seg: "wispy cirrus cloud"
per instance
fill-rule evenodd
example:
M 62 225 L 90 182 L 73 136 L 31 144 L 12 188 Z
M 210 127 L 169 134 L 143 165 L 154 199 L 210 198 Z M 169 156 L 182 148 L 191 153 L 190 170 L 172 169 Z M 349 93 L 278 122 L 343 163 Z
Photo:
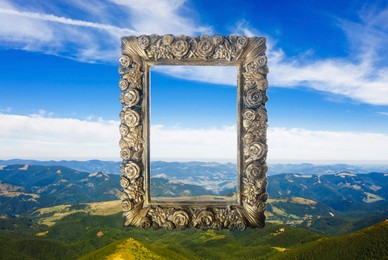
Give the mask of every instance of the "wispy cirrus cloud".
M 195 13 L 195 11 L 184 8 L 186 0 L 167 0 L 155 1 L 133 0 L 110 0 L 114 3 L 121 6 L 127 10 L 128 14 L 128 21 L 136 31 L 146 34 L 162 34 L 173 33 L 171 34 L 197 35 L 201 33 L 211 33 L 213 29 L 209 26 L 200 24 L 190 17 Z
M 0 149 L 0 158 L 6 159 L 17 158 L 56 159 L 99 159 L 120 160 L 118 142 L 120 138 L 118 129 L 119 121 L 105 121 L 101 119 L 95 121 L 64 118 L 48 117 L 46 111 L 31 115 L 0 114 L 0 122 L 8 122 L 0 127 L 0 142 L 3 149 Z M 320 131 L 297 128 L 269 128 L 268 135 L 268 144 L 269 148 L 268 161 L 274 161 L 279 160 L 291 162 L 300 161 L 340 161 L 344 162 L 355 161 L 364 162 L 370 160 L 388 163 L 386 156 L 388 152 L 388 133 L 382 133 L 339 131 Z M 212 128 L 191 128 L 169 127 L 154 124 L 151 128 L 151 148 L 152 158 L 158 159 L 181 160 L 189 158 L 207 160 L 221 159 L 232 160 L 237 156 L 236 149 L 237 139 L 235 126 Z
M 376 112 L 377 114 L 385 116 L 388 116 L 388 112 L 382 111 L 378 111 L 380 112 Z
M 120 37 L 123 35 L 132 34 L 139 33 L 133 30 L 126 28 L 122 28 L 106 24 L 97 23 L 79 20 L 70 19 L 65 17 L 61 17 L 50 14 L 45 14 L 32 12 L 28 12 L 9 9 L 0 9 L 0 14 L 15 16 L 17 16 L 39 20 L 58 23 L 75 26 L 87 27 L 95 29 L 99 29 Z
M 0 4 L 0 44 L 8 48 L 20 49 L 58 55 L 86 62 L 98 62 L 111 63 L 116 62 L 120 52 L 120 38 L 125 35 L 138 35 L 148 33 L 158 33 L 195 34 L 210 32 L 210 27 L 198 25 L 195 21 L 181 14 L 184 1 L 180 0 L 169 1 L 165 0 L 157 1 L 144 1 L 130 0 L 126 1 L 110 0 L 104 0 L 92 5 L 81 1 L 71 1 L 60 4 L 54 1 L 50 2 L 45 2 L 40 5 L 32 2 L 3 0 Z M 67 11 L 62 5 L 68 5 L 76 14 Z M 120 14 L 119 18 L 113 14 Z M 77 17 L 73 19 L 70 15 Z M 59 4 L 63 8 L 58 8 Z
M 385 9 L 369 11 L 364 9 L 361 13 L 362 22 L 358 23 L 338 19 L 337 23 L 348 36 L 350 44 L 354 46 L 349 56 L 341 58 L 337 57 L 321 59 L 317 58 L 305 60 L 303 52 L 299 57 L 290 57 L 279 47 L 280 43 L 270 35 L 266 35 L 251 27 L 247 20 L 239 20 L 232 32 L 250 37 L 256 35 L 265 35 L 267 39 L 269 65 L 270 71 L 268 75 L 270 86 L 275 87 L 295 88 L 304 87 L 343 96 L 359 102 L 377 105 L 388 105 L 388 58 L 388 49 L 386 43 L 388 39 L 387 25 L 388 21 L 388 8 Z M 202 68 L 194 69 L 178 68 L 180 69 L 167 68 L 159 71 L 179 78 L 230 85 L 235 87 L 235 82 L 231 79 L 236 75 L 226 70 L 224 71 L 219 70 L 212 73 L 213 77 L 209 77 L 209 71 Z
M 281 47 L 279 42 L 270 35 L 265 35 L 268 39 L 268 53 L 270 72 L 268 76 L 270 85 L 274 87 L 284 87 L 289 88 L 304 87 L 344 96 L 360 102 L 376 105 L 388 105 L 388 44 L 388 33 L 387 29 L 388 19 L 388 7 L 382 10 L 378 10 L 374 8 L 363 8 L 360 13 L 361 22 L 348 21 L 343 19 L 336 18 L 335 22 L 344 32 L 348 37 L 349 43 L 352 47 L 352 50 L 347 57 L 337 57 L 321 59 L 317 58 L 305 60 L 303 53 L 298 57 L 288 57 Z M 259 34 L 263 35 L 262 33 L 251 27 L 247 21 L 243 20 L 236 24 L 235 32 L 250 36 Z

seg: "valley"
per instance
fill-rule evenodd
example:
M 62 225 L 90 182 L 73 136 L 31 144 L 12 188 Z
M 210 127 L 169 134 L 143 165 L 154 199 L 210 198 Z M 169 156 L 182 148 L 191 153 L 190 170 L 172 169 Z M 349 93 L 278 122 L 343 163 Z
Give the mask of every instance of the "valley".
M 357 173 L 341 171 L 331 174 L 307 174 L 291 173 L 268 176 L 268 188 L 269 198 L 266 211 L 267 220 L 266 228 L 259 230 L 251 229 L 241 232 L 202 230 L 169 231 L 162 229 L 149 231 L 122 227 L 119 175 L 100 172 L 86 172 L 60 166 L 24 165 L 9 165 L 0 168 L 0 249 L 5 259 L 11 259 L 15 252 L 22 258 L 48 259 L 46 258 L 72 259 L 81 257 L 85 259 L 112 259 L 119 257 L 157 259 L 196 259 L 200 258 L 257 259 L 257 255 L 263 258 L 282 259 L 301 255 L 310 258 L 337 256 L 364 248 L 370 249 L 370 256 L 378 257 L 388 255 L 384 250 L 377 251 L 376 247 L 388 247 L 380 237 L 387 234 L 388 196 L 387 178 L 388 174 L 383 172 Z M 171 193 L 189 198 L 208 191 L 207 196 L 219 196 L 202 186 L 171 180 L 168 175 L 151 178 L 151 186 L 160 194 L 170 194 L 162 199 L 172 199 Z M 326 255 L 323 248 L 331 246 L 332 255 Z

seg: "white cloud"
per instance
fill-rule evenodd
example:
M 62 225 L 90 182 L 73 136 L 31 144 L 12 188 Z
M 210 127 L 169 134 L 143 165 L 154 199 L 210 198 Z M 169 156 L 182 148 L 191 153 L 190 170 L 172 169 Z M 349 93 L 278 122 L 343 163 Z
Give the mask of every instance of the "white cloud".
M 107 159 L 120 160 L 118 141 L 120 137 L 118 130 L 119 122 L 99 120 L 94 122 L 69 118 L 60 118 L 44 117 L 36 115 L 32 116 L 10 115 L 0 114 L 0 121 L 3 125 L 0 129 L 0 141 L 2 149 L 0 149 L 0 158 L 4 159 L 17 158 L 56 159 Z M 355 132 L 317 131 L 297 128 L 270 128 L 268 132 L 269 161 L 339 161 L 343 162 L 354 161 L 383 161 L 388 164 L 386 156 L 388 152 L 388 133 Z M 220 158 L 227 159 L 236 158 L 236 127 L 224 127 L 208 129 L 192 129 L 154 125 L 151 129 L 151 145 L 152 158 L 159 159 L 171 158 L 180 159 L 190 158 L 195 159 L 207 158 L 211 160 Z
M 362 22 L 358 23 L 338 19 L 338 25 L 346 34 L 353 47 L 349 57 L 318 59 L 304 59 L 303 52 L 296 57 L 288 57 L 273 37 L 262 33 L 250 27 L 249 23 L 244 20 L 237 23 L 234 29 L 236 33 L 243 34 L 248 36 L 257 35 L 263 35 L 267 37 L 267 54 L 269 61 L 269 66 L 270 72 L 268 76 L 270 86 L 275 87 L 281 87 L 294 88 L 302 86 L 347 97 L 360 102 L 378 105 L 388 105 L 388 69 L 387 65 L 388 51 L 387 45 L 388 39 L 387 27 L 388 21 L 388 8 L 381 10 L 377 10 L 363 9 L 360 15 Z
M 28 116 L 4 114 L 0 114 L 0 120 L 2 126 L 0 129 L 0 141 L 1 145 L 0 158 L 26 158 L 49 159 L 90 159 L 94 158 L 101 159 L 114 159 L 119 160 L 119 152 L 118 143 L 119 139 L 118 122 L 110 121 L 102 121 L 92 122 L 69 118 L 58 118 L 44 117 L 38 114 Z M 46 112 L 41 111 L 41 113 L 46 114 Z
M 385 116 L 388 116 L 388 112 L 382 111 L 378 112 L 376 112 L 377 114 Z
M 151 159 L 156 158 L 154 159 L 183 160 L 198 160 L 211 161 L 217 159 L 235 161 L 237 157 L 237 131 L 235 126 L 205 129 L 191 129 L 175 127 L 171 128 L 167 128 L 160 125 L 151 126 L 151 133 L 150 137 L 152 146 L 151 147 Z
M 269 160 L 276 160 L 317 161 L 384 161 L 388 163 L 387 157 L 388 151 L 388 134 L 384 133 L 357 132 L 315 131 L 297 128 L 270 128 L 268 134 Z
M 139 1 L 133 0 L 129 1 L 109 0 L 101 1 L 93 5 L 79 1 L 70 1 L 64 4 L 73 10 L 83 14 L 84 19 L 73 19 L 69 16 L 73 14 L 64 8 L 58 8 L 54 2 L 45 2 L 38 6 L 30 2 L 18 3 L 5 0 L 0 3 L 0 41 L 2 45 L 11 48 L 35 51 L 62 56 L 86 62 L 117 62 L 120 51 L 120 37 L 127 35 L 136 35 L 152 33 L 198 34 L 211 31 L 209 27 L 199 25 L 186 14 L 182 14 L 184 1 L 170 1 L 166 0 L 154 1 Z
M 8 9 L 0 9 L 0 14 L 8 15 L 13 16 L 18 16 L 26 18 L 30 18 L 35 20 L 39 20 L 58 23 L 75 26 L 86 27 L 103 30 L 119 37 L 125 35 L 136 34 L 137 32 L 133 30 L 125 28 L 121 28 L 107 24 L 96 23 L 92 22 L 71 19 L 64 17 L 59 17 L 54 15 L 48 14 L 44 14 L 32 12 L 25 12 L 16 10 Z
M 134 29 L 145 34 L 152 34 L 156 33 L 161 34 L 165 34 L 170 33 L 174 34 L 195 35 L 203 33 L 211 33 L 211 28 L 207 26 L 201 26 L 191 19 L 189 14 L 189 10 L 183 8 L 186 1 L 184 0 L 160 0 L 156 1 L 132 0 L 110 0 L 116 4 L 121 5 L 128 9 L 130 15 L 128 20 Z M 186 10 L 186 14 L 182 12 Z
M 387 23 L 388 25 L 388 8 L 375 15 L 375 19 L 364 19 L 364 24 L 356 24 L 343 21 L 340 24 L 345 32 L 346 31 L 351 41 L 358 41 L 363 40 L 363 42 L 358 44 L 358 49 L 353 52 L 358 54 L 351 57 L 308 60 L 304 61 L 304 54 L 294 58 L 288 57 L 281 48 L 277 47 L 277 43 L 275 39 L 256 30 L 250 27 L 249 23 L 245 20 L 238 22 L 235 27 L 233 33 L 249 36 L 259 35 L 263 35 L 267 37 L 267 42 L 270 73 L 268 75 L 269 83 L 271 87 L 284 87 L 288 88 L 305 87 L 347 97 L 360 102 L 378 105 L 388 105 L 388 67 L 378 66 L 373 62 L 382 59 L 376 56 L 377 51 L 384 57 L 388 51 L 385 44 L 388 40 L 388 34 L 384 30 Z M 235 77 L 228 69 L 222 70 L 217 70 L 198 68 L 194 70 L 182 67 L 174 68 L 157 69 L 166 74 L 176 77 L 191 80 L 236 86 Z
M 365 61 L 358 63 L 352 63 L 343 59 L 329 59 L 307 63 L 297 62 L 299 61 L 289 62 L 279 49 L 269 61 L 270 70 L 269 79 L 270 85 L 278 87 L 294 87 L 303 86 L 330 93 L 342 95 L 361 102 L 379 105 L 388 105 L 388 68 L 382 68 L 378 69 L 373 67 Z
M 3 12 L 0 15 L 0 40 L 3 42 L 13 43 L 12 47 L 20 48 L 22 45 L 25 46 L 24 41 L 27 41 L 27 43 L 44 42 L 46 43 L 53 39 L 52 31 L 47 24 L 42 21 L 37 20 L 32 22 L 31 19 L 24 17 L 17 17 L 16 20 L 14 15 Z M 6 1 L 2 1 L 4 2 L 0 2 L 0 10 L 13 10 L 13 6 Z M 12 26 L 9 25 L 12 24 Z

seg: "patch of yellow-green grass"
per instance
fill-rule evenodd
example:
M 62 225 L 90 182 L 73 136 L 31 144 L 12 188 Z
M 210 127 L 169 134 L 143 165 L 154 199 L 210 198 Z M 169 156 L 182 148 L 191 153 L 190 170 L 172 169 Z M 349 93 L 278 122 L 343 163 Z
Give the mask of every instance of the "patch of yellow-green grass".
M 34 214 L 40 217 L 38 221 L 39 224 L 50 226 L 54 225 L 57 221 L 70 214 L 78 212 L 85 212 L 82 210 L 70 210 L 71 205 L 59 205 L 55 206 L 46 208 L 42 208 L 37 210 L 32 214 Z
M 128 239 L 121 240 L 99 249 L 80 258 L 84 260 L 89 259 L 97 260 L 100 259 L 116 260 L 149 259 L 186 259 L 186 257 L 177 254 L 177 253 L 167 249 L 158 247 L 154 247 L 150 248 L 149 245 L 147 246 L 135 239 L 131 238 L 126 238 Z
M 47 235 L 49 231 L 43 231 L 45 232 L 40 232 L 35 235 L 38 237 L 46 236 Z
M 288 214 L 283 210 L 273 205 L 272 204 L 272 209 L 273 213 L 274 213 L 278 215 L 284 216 Z
M 280 208 L 276 207 L 277 206 L 272 205 L 272 212 L 280 216 L 286 217 L 290 219 L 293 219 L 293 221 L 297 221 L 301 223 L 305 220 L 304 219 L 296 215 L 287 213 L 287 212 Z
M 213 230 L 207 230 L 206 232 L 202 232 L 200 238 L 201 242 L 203 242 L 205 243 L 212 240 L 217 240 L 225 238 L 225 235 L 222 235 L 218 234 Z
M 72 209 L 70 205 L 59 205 L 51 207 L 43 208 L 37 210 L 32 214 L 39 216 L 38 223 L 43 225 L 52 226 L 58 221 L 64 217 L 74 213 L 82 212 L 83 213 L 88 213 L 92 215 L 103 215 L 103 216 L 115 214 L 121 211 L 120 200 L 115 200 L 113 201 L 109 201 L 90 203 L 83 203 L 79 205 L 85 205 L 85 207 L 81 209 Z
M 316 201 L 300 197 L 291 197 L 291 202 L 299 204 L 308 205 L 316 205 L 317 203 Z
M 279 247 L 271 247 L 280 252 L 285 252 L 283 251 L 287 250 L 287 248 Z
M 89 211 L 91 215 L 110 215 L 118 213 L 122 211 L 121 206 L 121 201 L 119 200 L 116 200 L 112 201 L 108 201 L 91 203 L 87 203 L 87 204 L 89 207 Z

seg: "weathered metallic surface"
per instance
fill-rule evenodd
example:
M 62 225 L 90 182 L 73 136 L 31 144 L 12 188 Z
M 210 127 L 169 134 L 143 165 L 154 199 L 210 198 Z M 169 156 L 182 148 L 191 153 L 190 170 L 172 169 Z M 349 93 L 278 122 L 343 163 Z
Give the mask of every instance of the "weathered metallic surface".
M 143 35 L 138 37 L 132 36 L 122 38 L 122 54 L 119 67 L 120 79 L 119 86 L 122 92 L 120 99 L 122 104 L 120 132 L 121 136 L 120 145 L 123 162 L 121 167 L 122 175 L 120 184 L 123 188 L 121 199 L 124 213 L 124 225 L 146 228 L 186 229 L 190 228 L 244 230 L 246 227 L 261 228 L 265 226 L 265 203 L 267 199 L 266 188 L 267 181 L 266 176 L 267 168 L 266 163 L 267 147 L 266 143 L 267 113 L 265 106 L 267 99 L 266 91 L 268 86 L 266 76 L 268 72 L 267 64 L 265 38 L 259 37 L 248 37 L 232 35 L 227 37 L 219 35 L 194 37 L 167 35 Z M 149 134 L 150 129 L 149 112 L 149 72 L 152 65 L 174 65 L 237 66 L 238 70 L 237 82 L 238 92 L 238 169 L 237 202 L 213 201 L 204 202 L 184 201 L 167 201 L 163 202 L 151 201 L 149 182 L 150 171 Z

